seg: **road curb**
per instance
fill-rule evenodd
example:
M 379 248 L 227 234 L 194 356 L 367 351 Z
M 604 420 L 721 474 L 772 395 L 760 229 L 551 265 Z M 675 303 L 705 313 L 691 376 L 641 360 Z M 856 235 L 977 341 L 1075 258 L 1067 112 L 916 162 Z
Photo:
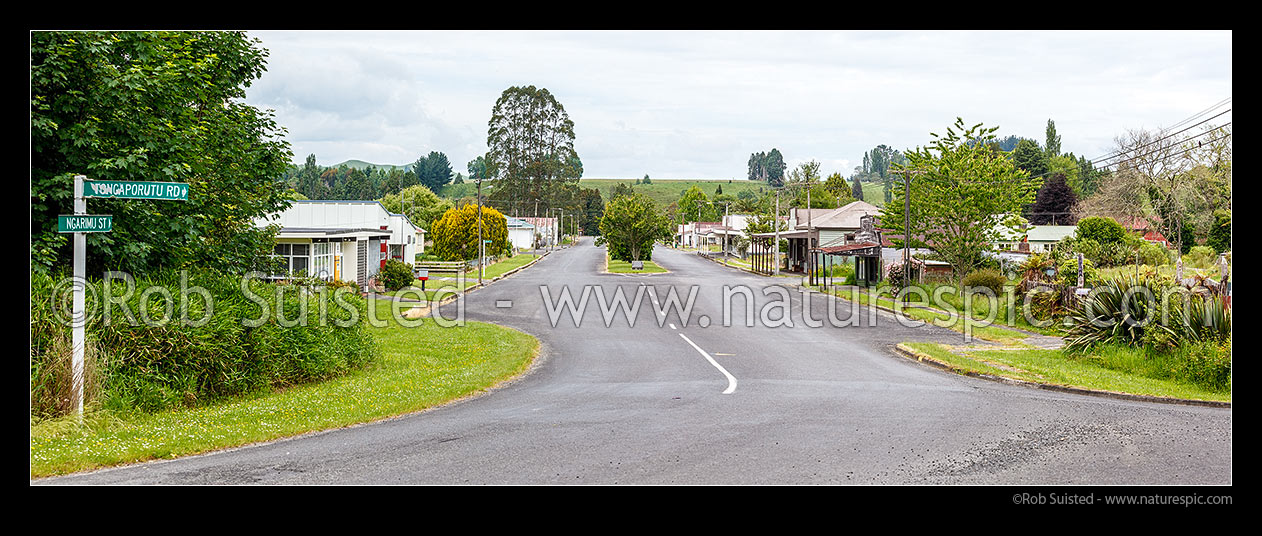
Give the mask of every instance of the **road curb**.
M 450 303 L 477 289 L 483 288 L 494 282 L 501 280 L 538 262 L 552 252 L 545 252 L 537 257 L 527 264 L 504 273 L 482 283 L 476 283 L 457 292 L 454 292 L 449 294 L 436 303 L 415 301 L 416 300 L 400 300 L 401 303 L 428 304 L 429 313 L 432 314 L 434 309 Z M 376 298 L 393 301 L 393 298 L 380 298 Z
M 1052 384 L 1034 382 L 969 371 L 939 360 L 922 352 L 915 350 L 900 343 L 893 347 L 896 354 L 952 373 L 1006 384 L 1052 391 L 1132 401 L 1138 401 L 1193 406 L 1211 407 L 1231 409 L 1231 402 L 1208 401 L 1115 392 Z

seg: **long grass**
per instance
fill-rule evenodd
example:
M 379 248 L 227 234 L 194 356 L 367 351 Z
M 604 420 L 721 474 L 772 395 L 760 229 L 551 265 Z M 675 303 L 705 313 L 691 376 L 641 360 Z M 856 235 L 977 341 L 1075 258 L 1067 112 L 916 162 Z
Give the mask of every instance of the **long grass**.
M 31 426 L 31 478 L 47 476 L 134 462 L 194 454 L 376 420 L 418 411 L 486 390 L 525 371 L 539 350 L 538 340 L 519 331 L 488 324 L 470 322 L 462 327 L 439 328 L 432 320 L 424 320 L 419 326 L 407 327 L 388 320 L 385 327 L 370 328 L 382 354 L 367 367 L 327 381 L 297 386 L 277 392 L 260 393 L 192 408 L 173 409 L 150 414 L 121 415 L 105 411 L 89 413 L 82 423 L 72 418 L 53 419 Z M 387 318 L 388 307 L 378 308 L 378 317 Z
M 1180 356 L 1155 354 L 1120 346 L 1101 347 L 1086 355 L 1068 353 L 1061 350 L 1014 348 L 991 350 L 965 349 L 954 351 L 944 345 L 933 343 L 904 343 L 909 347 L 963 370 L 1039 383 L 1075 387 L 1101 391 L 1195 400 L 1231 401 L 1230 384 L 1224 389 L 1211 387 L 1178 374 Z

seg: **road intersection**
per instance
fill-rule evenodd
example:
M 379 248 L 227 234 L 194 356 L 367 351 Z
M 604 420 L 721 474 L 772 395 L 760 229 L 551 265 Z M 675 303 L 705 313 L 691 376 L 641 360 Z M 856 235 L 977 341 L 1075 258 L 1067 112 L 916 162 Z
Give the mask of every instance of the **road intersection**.
M 895 356 L 892 345 L 909 341 L 960 342 L 962 334 L 941 328 L 904 326 L 885 313 L 860 309 L 858 326 L 835 327 L 825 299 L 816 294 L 812 299 L 780 281 L 726 268 L 688 253 L 658 247 L 652 258 L 671 272 L 651 275 L 601 273 L 606 251 L 586 241 L 547 256 L 534 266 L 474 292 L 437 311 L 452 318 L 461 306 L 466 320 L 493 322 L 527 332 L 541 339 L 542 356 L 528 374 L 486 394 L 409 416 L 205 455 L 129 466 L 46 480 L 51 483 L 202 484 L 1231 484 L 1231 410 L 1118 400 L 1010 386 L 951 374 Z M 640 307 L 630 316 L 614 302 L 619 290 L 630 305 L 638 295 Z M 566 290 L 576 306 L 587 295 L 582 314 L 557 302 Z M 689 315 L 670 305 L 672 288 L 679 306 L 693 296 Z M 832 315 L 849 321 L 849 303 L 840 301 Z

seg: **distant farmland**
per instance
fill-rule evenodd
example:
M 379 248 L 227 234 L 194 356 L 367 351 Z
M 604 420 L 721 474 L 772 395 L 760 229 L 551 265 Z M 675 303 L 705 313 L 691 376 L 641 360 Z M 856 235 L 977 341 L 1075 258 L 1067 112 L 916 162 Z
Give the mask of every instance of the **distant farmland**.
M 721 187 L 724 194 L 735 196 L 744 190 L 759 193 L 771 190 L 766 183 L 741 179 L 692 180 L 672 179 L 662 179 L 652 180 L 650 184 L 634 184 L 637 179 L 580 179 L 580 186 L 584 188 L 598 188 L 604 200 L 608 201 L 614 187 L 620 183 L 632 186 L 635 190 L 648 196 L 660 208 L 664 208 L 677 200 L 682 192 L 694 186 L 700 188 L 709 198 L 713 198 L 717 189 Z M 475 195 L 476 185 L 467 181 L 461 185 L 449 184 L 442 187 L 441 196 L 454 199 Z M 882 185 L 875 183 L 863 183 L 865 200 L 879 207 L 884 204 Z M 485 181 L 483 187 L 493 186 L 494 181 Z

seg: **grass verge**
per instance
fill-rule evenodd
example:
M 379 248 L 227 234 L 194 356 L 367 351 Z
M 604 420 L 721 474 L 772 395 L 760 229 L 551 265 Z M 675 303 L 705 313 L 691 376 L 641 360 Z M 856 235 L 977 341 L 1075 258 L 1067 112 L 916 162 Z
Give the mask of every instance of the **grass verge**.
M 1055 350 L 1009 347 L 993 349 L 963 348 L 934 343 L 903 343 L 904 346 L 947 365 L 957 372 L 982 374 L 1036 383 L 1117 393 L 1179 399 L 1230 402 L 1232 393 L 1215 391 L 1193 384 L 1152 376 L 1151 371 L 1161 366 L 1159 357 L 1147 356 L 1140 350 L 1120 348 L 1101 348 L 1089 355 L 1079 356 Z
M 380 359 L 363 369 L 335 379 L 201 407 L 171 410 L 150 414 L 119 415 L 100 412 L 88 415 L 81 424 L 69 419 L 49 421 L 30 427 L 30 478 L 69 473 L 134 462 L 189 455 L 383 419 L 429 408 L 482 391 L 524 372 L 539 352 L 539 343 L 533 336 L 508 328 L 470 321 L 463 327 L 440 328 L 430 319 L 408 328 L 389 320 L 387 327 L 371 328 L 382 352 Z M 382 306 L 377 313 L 383 318 L 390 309 Z
M 643 270 L 632 270 L 630 262 L 610 259 L 607 256 L 607 263 L 606 272 L 613 273 L 639 274 L 646 273 L 666 273 L 669 271 L 651 261 L 643 261 L 644 265 Z
M 1030 336 L 1026 333 L 994 325 L 986 325 L 979 319 L 970 317 L 967 320 L 959 314 L 951 315 L 944 311 L 923 309 L 901 304 L 901 309 L 895 308 L 895 300 L 879 297 L 874 297 L 864 292 L 859 292 L 856 296 L 849 292 L 832 287 L 827 293 L 852 301 L 856 300 L 863 305 L 876 305 L 900 312 L 906 317 L 912 320 L 927 322 L 940 327 L 944 327 L 962 333 L 971 332 L 972 336 L 984 340 L 1006 344 L 1016 344 Z

